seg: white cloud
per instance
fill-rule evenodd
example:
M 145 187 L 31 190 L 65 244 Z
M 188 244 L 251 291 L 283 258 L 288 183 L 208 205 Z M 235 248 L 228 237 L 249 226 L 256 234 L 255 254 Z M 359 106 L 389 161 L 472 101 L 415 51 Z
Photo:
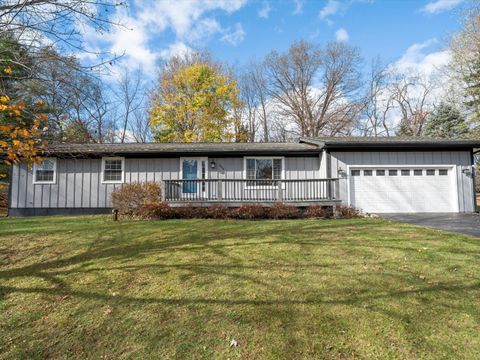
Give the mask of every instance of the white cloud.
M 402 57 L 393 64 L 393 67 L 399 72 L 405 74 L 418 74 L 429 77 L 437 75 L 445 65 L 447 65 L 451 60 L 451 53 L 447 50 L 443 50 L 426 53 L 425 50 L 438 42 L 434 37 L 422 43 L 416 43 L 410 46 L 402 56 Z
M 334 15 L 341 11 L 342 7 L 341 3 L 337 0 L 328 0 L 327 4 L 320 10 L 319 17 L 322 19 L 327 19 L 329 16 Z
M 176 34 L 179 37 L 185 36 L 192 27 L 193 24 L 200 19 L 202 15 L 210 11 L 217 10 L 221 10 L 228 13 L 232 13 L 240 9 L 246 2 L 246 0 L 178 0 L 174 2 L 170 0 L 159 0 L 152 2 L 145 2 L 137 0 L 137 3 L 141 4 L 142 9 L 139 15 L 141 20 L 153 25 L 157 23 L 159 29 L 170 27 Z
M 193 49 L 192 49 L 184 43 L 180 41 L 170 44 L 167 49 L 160 51 L 160 57 L 164 59 L 168 59 L 174 56 L 184 55 L 193 52 Z
M 222 41 L 230 44 L 231 45 L 235 46 L 242 42 L 246 34 L 241 23 L 236 23 L 233 29 L 231 28 L 226 29 L 225 33 L 221 38 Z
M 294 2 L 295 8 L 293 13 L 294 15 L 298 15 L 303 13 L 304 0 L 294 0 Z
M 412 44 L 398 60 L 389 65 L 389 69 L 394 77 L 398 75 L 402 78 L 406 78 L 406 85 L 411 81 L 407 95 L 413 104 L 424 96 L 425 90 L 424 86 L 429 87 L 429 93 L 424 97 L 425 105 L 425 109 L 430 109 L 441 99 L 446 97 L 452 85 L 448 76 L 444 71 L 445 67 L 451 60 L 451 53 L 447 50 L 440 50 L 436 51 L 431 48 L 439 42 L 434 38 L 421 43 Z M 400 110 L 395 103 L 389 112 L 387 121 L 393 126 L 398 125 L 402 115 Z M 390 95 L 389 90 L 385 90 L 381 95 L 381 101 L 385 105 Z
M 432 1 L 430 2 L 421 9 L 421 11 L 431 14 L 436 14 L 442 11 L 450 10 L 457 6 L 465 0 L 435 0 L 437 1 Z
M 376 0 L 328 0 L 323 8 L 319 11 L 319 17 L 330 25 L 334 23 L 330 18 L 336 15 L 343 15 L 352 5 L 357 4 L 371 4 Z
M 258 12 L 258 16 L 262 18 L 268 18 L 270 13 L 272 9 L 269 2 L 264 2 L 262 6 Z
M 167 0 L 148 1 L 144 0 L 131 0 L 131 6 L 128 11 L 125 7 L 119 7 L 113 17 L 114 21 L 124 26 L 115 27 L 109 32 L 100 34 L 91 28 L 81 28 L 88 49 L 95 52 L 106 51 L 124 56 L 118 61 L 119 65 L 142 69 L 147 74 L 153 74 L 159 61 L 169 56 L 191 50 L 191 46 L 201 41 L 203 45 L 209 38 L 216 34 L 220 35 L 222 41 L 235 45 L 244 39 L 245 33 L 240 23 L 233 28 L 224 29 L 213 16 L 205 16 L 215 11 L 222 11 L 229 14 L 239 10 L 248 0 L 178 0 L 174 2 Z M 163 46 L 159 45 L 158 37 L 164 36 L 166 30 L 171 30 L 173 34 L 173 39 Z
M 206 18 L 201 20 L 200 20 L 195 24 L 184 38 L 191 42 L 195 42 L 199 41 L 203 42 L 210 37 L 216 33 L 221 33 L 223 30 L 221 26 L 218 21 L 212 18 Z
M 335 33 L 335 37 L 337 42 L 346 42 L 349 40 L 349 36 L 348 31 L 343 28 L 339 28 Z

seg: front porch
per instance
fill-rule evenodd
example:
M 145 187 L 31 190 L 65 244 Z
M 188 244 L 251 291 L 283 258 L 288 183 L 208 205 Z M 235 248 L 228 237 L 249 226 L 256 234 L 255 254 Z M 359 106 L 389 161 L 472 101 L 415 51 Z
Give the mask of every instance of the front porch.
M 301 207 L 315 205 L 334 206 L 340 202 L 338 181 L 337 177 L 328 179 L 276 180 L 217 179 L 177 180 L 162 180 L 162 200 L 169 202 L 173 206 L 183 206 L 187 203 L 198 206 L 209 206 L 215 204 L 221 204 L 227 206 L 238 206 L 248 203 L 260 204 L 267 206 L 277 202 L 292 204 Z

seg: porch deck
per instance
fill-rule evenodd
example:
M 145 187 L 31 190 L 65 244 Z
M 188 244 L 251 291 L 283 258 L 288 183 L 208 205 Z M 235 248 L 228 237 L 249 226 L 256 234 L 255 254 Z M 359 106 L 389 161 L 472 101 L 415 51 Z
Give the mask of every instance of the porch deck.
M 331 206 L 340 203 L 338 181 L 337 177 L 328 179 L 280 180 L 256 180 L 234 179 L 210 179 L 188 180 L 164 180 L 162 184 L 162 199 L 168 202 L 173 206 L 181 206 L 187 203 L 199 206 L 207 206 L 215 204 L 222 204 L 226 206 L 239 206 L 246 203 L 262 204 L 267 206 L 277 202 L 288 203 L 298 206 L 320 205 Z

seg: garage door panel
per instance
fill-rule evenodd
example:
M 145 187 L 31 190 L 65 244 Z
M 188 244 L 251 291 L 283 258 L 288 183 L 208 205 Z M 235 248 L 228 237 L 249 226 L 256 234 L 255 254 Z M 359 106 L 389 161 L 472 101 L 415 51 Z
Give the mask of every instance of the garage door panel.
M 369 168 L 356 167 L 351 170 L 359 170 L 350 173 L 350 201 L 352 205 L 366 212 L 376 212 L 380 213 L 395 212 L 452 212 L 456 211 L 452 200 L 455 171 L 449 167 L 447 175 L 439 175 L 441 167 L 429 170 L 434 170 L 434 175 L 427 175 L 426 168 L 422 169 L 421 175 L 417 174 L 419 168 L 404 166 L 396 168 Z M 384 176 L 377 176 L 376 169 L 385 170 Z M 397 176 L 390 175 L 388 170 L 396 170 Z M 417 175 L 413 174 L 416 168 Z

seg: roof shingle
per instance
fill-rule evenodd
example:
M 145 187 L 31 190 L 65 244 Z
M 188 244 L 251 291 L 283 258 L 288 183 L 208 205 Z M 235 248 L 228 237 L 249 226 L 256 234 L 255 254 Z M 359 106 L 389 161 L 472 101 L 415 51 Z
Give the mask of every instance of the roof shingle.
M 230 154 L 237 153 L 242 154 L 273 153 L 319 153 L 318 146 L 314 144 L 300 143 L 132 143 L 96 144 L 92 143 L 90 144 L 53 144 L 48 146 L 46 150 L 47 154 L 52 155 L 76 155 L 131 154 Z

